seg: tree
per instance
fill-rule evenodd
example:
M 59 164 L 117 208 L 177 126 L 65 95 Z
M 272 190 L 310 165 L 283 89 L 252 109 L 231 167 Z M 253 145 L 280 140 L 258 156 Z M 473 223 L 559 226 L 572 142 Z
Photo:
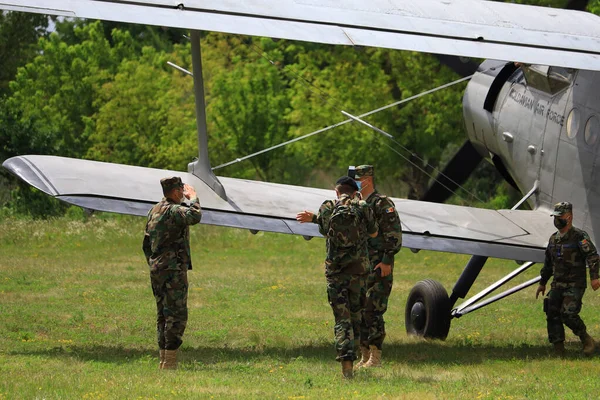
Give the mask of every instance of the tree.
M 97 22 L 81 27 L 75 27 L 75 34 L 81 39 L 80 43 L 69 45 L 62 41 L 59 35 L 53 34 L 48 38 L 41 38 L 39 45 L 40 51 L 33 61 L 20 68 L 15 79 L 10 85 L 12 95 L 6 103 L 21 120 L 25 124 L 32 120 L 33 128 L 39 131 L 56 133 L 53 143 L 52 154 L 75 157 L 84 155 L 88 148 L 86 125 L 96 109 L 94 102 L 98 91 L 103 84 L 111 80 L 121 59 L 132 53 L 131 36 L 114 31 L 116 44 L 112 47 L 104 37 L 101 23 Z
M 185 170 L 187 165 L 197 154 L 194 99 L 192 79 L 167 66 L 166 62 L 170 60 L 182 65 L 176 54 L 166 54 L 146 46 L 140 59 L 123 60 L 113 80 L 104 84 L 98 94 L 98 111 L 92 118 L 93 124 L 88 125 L 91 145 L 86 157 L 96 160 L 178 170 Z M 179 51 L 189 54 L 189 44 Z
M 0 12 L 0 98 L 8 94 L 9 83 L 15 76 L 18 67 L 23 66 L 36 55 L 38 50 L 37 45 L 39 38 L 47 36 L 48 17 L 43 15 L 17 12 Z
M 224 157 L 234 158 L 238 155 L 256 152 L 287 140 L 289 124 L 286 120 L 286 114 L 289 110 L 289 101 L 287 91 L 287 82 L 284 75 L 272 63 L 281 63 L 283 55 L 271 39 L 257 39 L 261 47 L 255 47 L 256 52 L 248 52 L 249 59 L 234 58 L 229 70 L 216 71 L 212 77 L 208 114 L 214 130 L 211 139 L 216 137 L 221 149 L 218 160 Z M 275 153 L 264 154 L 250 159 L 249 163 L 253 166 L 253 170 L 236 170 L 249 177 L 257 176 L 263 180 L 282 180 L 285 174 L 281 161 L 285 158 L 282 151 Z M 248 46 L 255 46 L 250 40 Z M 258 53 L 264 50 L 264 55 Z
M 343 47 L 331 47 L 298 52 L 298 62 L 294 67 L 304 79 L 294 81 L 293 86 L 295 91 L 292 102 L 293 111 L 289 116 L 296 136 L 345 119 L 340 110 L 357 115 L 406 98 L 456 79 L 453 73 L 440 65 L 435 58 L 424 54 L 377 49 L 366 50 Z M 449 143 L 464 139 L 460 108 L 463 85 L 380 112 L 364 119 L 396 137 L 393 141 L 355 122 L 343 126 L 297 145 L 319 166 L 344 171 L 348 165 L 371 163 L 377 166 L 379 182 L 385 181 L 396 189 L 396 194 L 408 195 L 412 198 L 418 197 L 430 178 L 419 169 L 429 169 L 429 164 L 437 165 L 443 148 Z M 416 152 L 422 157 L 423 161 L 413 156 Z

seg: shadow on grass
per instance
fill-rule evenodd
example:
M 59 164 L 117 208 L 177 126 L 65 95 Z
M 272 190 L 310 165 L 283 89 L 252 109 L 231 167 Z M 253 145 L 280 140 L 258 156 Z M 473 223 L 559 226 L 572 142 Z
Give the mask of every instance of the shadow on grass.
M 529 360 L 553 357 L 550 346 L 530 345 L 507 346 L 481 345 L 459 345 L 440 342 L 419 341 L 411 343 L 392 343 L 384 345 L 384 360 L 388 362 L 445 365 L 465 365 L 478 364 L 491 360 Z M 242 348 L 236 348 L 213 346 L 183 347 L 180 354 L 182 363 L 197 362 L 204 364 L 215 364 L 225 362 L 246 362 L 250 360 L 275 359 L 283 363 L 301 359 L 325 361 L 332 361 L 335 356 L 334 346 L 327 343 L 293 347 L 277 346 L 266 346 Z M 157 357 L 159 351 L 148 349 L 135 349 L 119 346 L 92 345 L 88 346 L 74 346 L 56 347 L 51 349 L 10 352 L 14 355 L 40 356 L 94 361 L 119 364 L 145 358 L 152 360 Z M 566 359 L 577 359 L 582 357 L 579 347 L 568 348 Z

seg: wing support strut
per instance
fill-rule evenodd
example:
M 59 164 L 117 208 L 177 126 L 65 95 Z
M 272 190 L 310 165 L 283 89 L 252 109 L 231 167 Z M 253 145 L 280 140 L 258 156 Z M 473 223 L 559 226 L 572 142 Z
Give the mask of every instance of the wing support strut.
M 528 269 L 536 263 L 530 262 L 526 262 L 512 272 L 483 290 L 456 308 L 451 311 L 451 316 L 457 318 L 490 304 L 530 286 L 540 281 L 540 276 L 529 280 L 479 303 L 477 302 L 501 286 Z
M 198 139 L 198 148 L 199 154 L 198 159 L 193 162 L 188 164 L 188 172 L 198 177 L 204 182 L 216 193 L 224 200 L 227 201 L 227 196 L 223 186 L 212 170 L 210 163 L 208 152 L 208 146 L 206 116 L 204 91 L 201 56 L 200 41 L 200 32 L 192 29 L 191 34 L 191 44 L 193 72 L 197 127 Z
M 530 191 L 514 206 L 513 206 L 511 210 L 515 210 L 519 208 L 525 201 L 529 199 L 532 195 L 537 193 L 539 188 L 539 180 L 534 181 L 534 185 Z

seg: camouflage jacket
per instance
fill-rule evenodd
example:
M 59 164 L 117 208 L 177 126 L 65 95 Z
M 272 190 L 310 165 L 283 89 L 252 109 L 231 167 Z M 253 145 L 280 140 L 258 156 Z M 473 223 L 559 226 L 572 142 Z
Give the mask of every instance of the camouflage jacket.
M 385 264 L 393 264 L 395 254 L 400 251 L 402 244 L 402 231 L 401 222 L 393 201 L 386 196 L 374 191 L 366 200 L 369 206 L 372 210 L 379 227 L 378 237 L 368 239 L 369 254 L 371 263 L 382 262 Z
M 149 212 L 142 248 L 149 266 L 151 270 L 167 269 L 171 270 L 192 269 L 189 239 L 189 226 L 199 223 L 202 215 L 200 204 L 197 198 L 193 200 L 189 206 L 177 204 L 164 197 L 161 202 L 155 205 Z
M 326 244 L 327 252 L 325 264 L 327 276 L 342 272 L 346 273 L 359 275 L 364 274 L 368 271 L 369 267 L 367 244 L 368 235 L 377 232 L 378 227 L 371 210 L 365 202 L 355 198 L 351 198 L 347 195 L 342 195 L 337 201 L 326 200 L 321 206 L 317 215 L 313 216 L 313 222 L 318 224 L 320 233 L 326 237 Z M 337 248 L 329 238 L 329 221 L 334 211 L 335 207 L 339 203 L 350 204 L 358 209 L 358 213 L 361 217 L 362 221 L 361 225 L 364 229 L 364 239 L 363 243 L 357 247 L 343 248 Z
M 552 288 L 562 288 L 575 287 L 584 288 L 587 286 L 586 275 L 586 263 L 589 268 L 590 279 L 598 279 L 599 275 L 599 257 L 594 245 L 585 231 L 573 227 L 561 237 L 558 231 L 551 236 L 545 254 L 545 262 L 540 272 L 541 278 L 540 284 L 545 285 L 553 274 L 554 276 L 552 284 Z

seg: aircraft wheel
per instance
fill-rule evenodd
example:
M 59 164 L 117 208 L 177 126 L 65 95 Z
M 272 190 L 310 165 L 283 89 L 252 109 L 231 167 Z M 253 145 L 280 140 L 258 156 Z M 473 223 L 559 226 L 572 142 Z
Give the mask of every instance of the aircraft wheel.
M 405 324 L 407 333 L 428 338 L 445 340 L 447 336 L 450 328 L 450 321 L 449 298 L 447 292 L 439 282 L 428 279 L 419 282 L 413 287 L 408 297 L 405 312 Z

